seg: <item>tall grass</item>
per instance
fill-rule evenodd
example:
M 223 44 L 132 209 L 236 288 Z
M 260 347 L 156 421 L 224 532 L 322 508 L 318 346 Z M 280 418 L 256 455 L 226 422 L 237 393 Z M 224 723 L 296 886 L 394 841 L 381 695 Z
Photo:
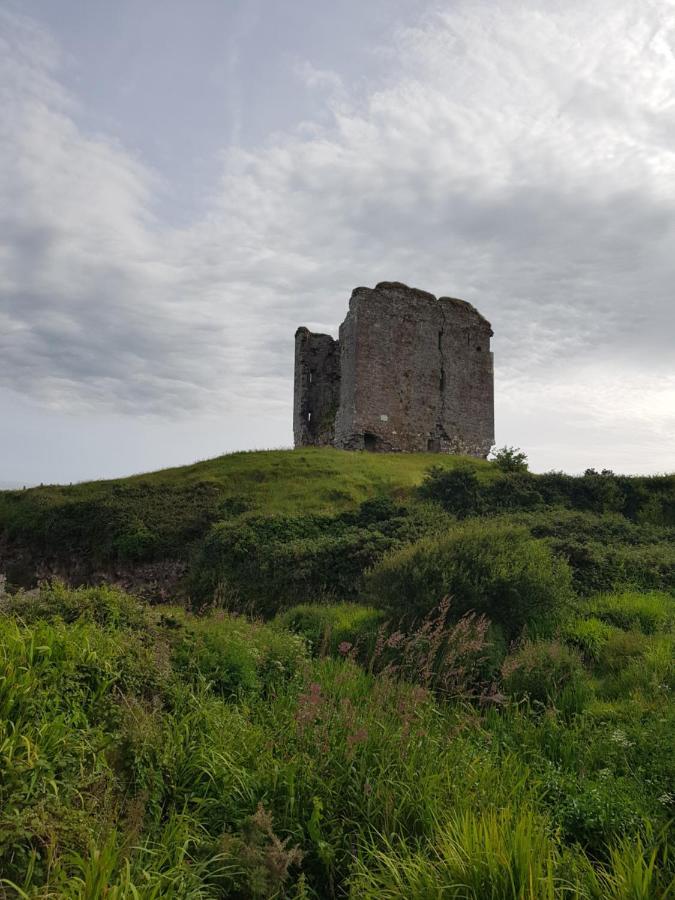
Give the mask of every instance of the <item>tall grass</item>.
M 435 646 L 434 625 L 406 636 L 423 653 L 419 665 L 369 672 L 352 657 L 311 657 L 301 638 L 287 630 L 219 612 L 197 617 L 175 607 L 148 608 L 110 590 L 69 595 L 65 588 L 44 588 L 38 597 L 13 598 L 0 619 L 0 873 L 9 896 L 50 897 L 403 897 L 665 897 L 672 888 L 673 869 L 666 845 L 672 805 L 672 707 L 656 689 L 591 702 L 580 713 L 568 714 L 554 702 L 542 709 L 527 701 L 482 704 L 443 690 L 421 676 Z M 595 662 L 580 671 L 590 685 L 614 676 Z M 645 642 L 644 659 L 669 635 L 636 633 Z

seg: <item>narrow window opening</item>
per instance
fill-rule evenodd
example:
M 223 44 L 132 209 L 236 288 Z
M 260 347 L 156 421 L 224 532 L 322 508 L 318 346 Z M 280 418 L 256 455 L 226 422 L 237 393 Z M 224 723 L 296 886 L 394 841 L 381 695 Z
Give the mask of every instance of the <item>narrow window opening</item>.
M 310 370 L 309 377 L 309 383 L 312 383 L 313 378 L 313 374 Z
M 481 352 L 482 348 L 481 346 L 477 346 L 476 348 L 477 352 Z
M 310 422 L 311 422 L 311 418 L 312 416 L 311 412 L 308 412 L 307 417 L 307 421 Z

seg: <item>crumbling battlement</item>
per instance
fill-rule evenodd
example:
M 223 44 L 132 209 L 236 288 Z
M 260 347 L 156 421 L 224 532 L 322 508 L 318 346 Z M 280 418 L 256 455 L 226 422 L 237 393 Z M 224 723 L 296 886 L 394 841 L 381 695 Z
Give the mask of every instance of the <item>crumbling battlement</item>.
M 301 328 L 296 332 L 295 367 L 294 429 L 295 446 L 326 445 L 357 450 L 464 453 L 485 458 L 494 442 L 493 355 L 490 350 L 491 325 L 471 304 L 458 299 L 436 296 L 396 282 L 381 282 L 373 289 L 358 287 L 352 293 L 347 316 L 340 327 L 339 340 Z

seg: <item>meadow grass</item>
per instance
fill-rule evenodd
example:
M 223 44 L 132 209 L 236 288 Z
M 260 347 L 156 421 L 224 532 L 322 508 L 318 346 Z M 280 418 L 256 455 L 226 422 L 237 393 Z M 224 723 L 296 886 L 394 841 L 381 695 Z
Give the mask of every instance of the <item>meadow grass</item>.
M 558 704 L 564 685 L 554 681 L 550 692 L 528 692 L 525 681 L 515 702 L 498 691 L 479 702 L 453 699 L 415 681 L 415 670 L 389 667 L 378 676 L 339 652 L 313 659 L 303 640 L 278 622 L 268 625 L 218 611 L 197 617 L 179 607 L 148 607 L 109 587 L 75 592 L 45 586 L 37 597 L 5 597 L 0 620 L 0 870 L 8 896 L 99 898 L 333 897 L 468 898 L 663 898 L 673 891 L 673 866 L 667 850 L 673 773 L 672 736 L 675 721 L 668 695 L 651 679 L 616 697 L 592 699 L 576 712 Z M 669 630 L 649 634 L 616 628 L 612 633 L 641 636 L 643 659 L 652 654 L 664 665 Z M 615 674 L 603 658 L 582 668 L 576 656 L 574 672 L 596 690 Z M 566 656 L 549 642 L 528 640 L 518 652 L 544 666 L 547 654 L 569 666 Z M 358 630 L 372 627 L 366 610 L 338 608 L 337 614 Z

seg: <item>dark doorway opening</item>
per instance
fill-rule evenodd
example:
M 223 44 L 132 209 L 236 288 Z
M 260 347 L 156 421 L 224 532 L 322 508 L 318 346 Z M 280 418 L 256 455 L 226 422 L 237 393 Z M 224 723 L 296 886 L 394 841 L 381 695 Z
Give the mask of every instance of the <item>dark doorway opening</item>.
M 367 451 L 375 451 L 377 448 L 378 439 L 377 436 L 371 433 L 364 433 L 364 449 Z
M 428 438 L 428 444 L 427 448 L 428 452 L 438 453 L 441 451 L 440 440 L 439 438 Z

